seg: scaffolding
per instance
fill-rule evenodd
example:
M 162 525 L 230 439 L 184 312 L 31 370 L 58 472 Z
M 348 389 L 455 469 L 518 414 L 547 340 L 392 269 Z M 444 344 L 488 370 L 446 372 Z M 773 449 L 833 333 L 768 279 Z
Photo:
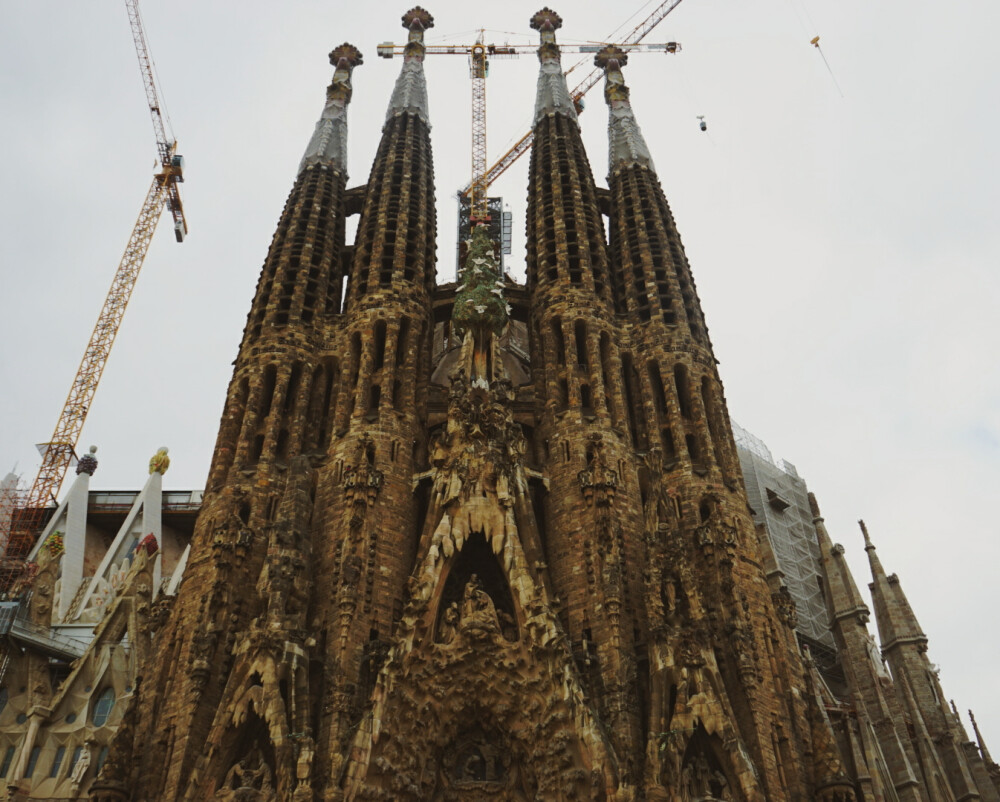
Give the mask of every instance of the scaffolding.
M 821 559 L 805 482 L 790 463 L 775 460 L 764 442 L 733 422 L 733 429 L 749 501 L 757 523 L 763 524 L 785 583 L 796 605 L 799 633 L 813 642 L 835 649 L 822 581 Z

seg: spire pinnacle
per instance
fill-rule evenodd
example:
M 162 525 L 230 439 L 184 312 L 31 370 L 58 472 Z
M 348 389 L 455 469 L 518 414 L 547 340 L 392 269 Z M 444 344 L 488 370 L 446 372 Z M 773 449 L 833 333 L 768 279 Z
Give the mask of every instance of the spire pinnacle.
M 386 122 L 403 113 L 410 113 L 415 115 L 429 127 L 429 117 L 427 91 L 423 66 L 426 50 L 424 42 L 424 32 L 434 26 L 433 15 L 418 5 L 402 15 L 402 25 L 409 31 L 407 44 L 404 49 L 404 62 L 392 94 L 386 116 Z
M 820 550 L 828 608 L 833 626 L 842 626 L 844 621 L 853 621 L 862 626 L 866 625 L 870 616 L 870 612 L 859 591 L 851 571 L 844 557 L 845 550 L 840 544 L 833 544 L 820 513 L 819 505 L 814 494 L 809 492 L 810 505 L 814 517 L 813 521 Z
M 636 119 L 629 98 L 629 90 L 625 83 L 621 69 L 627 62 L 627 54 L 617 46 L 609 45 L 595 55 L 595 64 L 605 72 L 605 100 L 609 109 L 609 172 L 614 172 L 624 167 L 638 164 L 655 172 L 651 156 Z
M 540 45 L 537 52 L 540 64 L 534 119 L 535 125 L 544 116 L 555 113 L 565 116 L 577 122 L 577 114 L 574 102 L 570 95 L 561 66 L 559 49 L 556 43 L 555 32 L 562 24 L 562 18 L 546 6 L 531 17 L 530 26 L 540 32 Z
M 321 163 L 346 174 L 347 162 L 347 108 L 352 96 L 351 74 L 354 68 L 364 62 L 361 52 L 351 44 L 346 42 L 329 53 L 330 62 L 335 68 L 333 79 L 327 90 L 325 106 L 299 166 L 300 173 L 310 164 Z
M 982 757 L 987 766 L 993 764 L 993 760 L 987 748 L 984 740 L 982 736 L 972 710 L 970 709 L 968 712 L 976 737 Z
M 864 522 L 859 522 L 865 540 L 873 582 L 869 584 L 875 609 L 875 613 L 884 654 L 897 645 L 909 643 L 919 644 L 922 650 L 926 649 L 927 637 L 922 631 L 902 588 L 897 574 L 887 575 L 881 563 Z
M 865 547 L 866 551 L 876 549 L 870 538 L 866 525 L 864 521 L 859 519 L 858 523 L 863 534 L 865 542 Z

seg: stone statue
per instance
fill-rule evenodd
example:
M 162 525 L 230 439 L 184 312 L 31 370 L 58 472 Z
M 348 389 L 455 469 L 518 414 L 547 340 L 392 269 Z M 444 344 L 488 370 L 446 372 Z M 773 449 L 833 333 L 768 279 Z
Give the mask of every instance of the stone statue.
M 75 789 L 80 786 L 84 779 L 91 763 L 91 753 L 89 741 L 84 744 L 79 758 L 74 766 L 70 777 L 71 783 Z
M 149 461 L 149 472 L 151 476 L 154 473 L 165 474 L 170 464 L 170 460 L 168 456 L 168 449 L 162 446 Z
M 455 602 L 451 602 L 444 613 L 439 631 L 439 642 L 446 644 L 451 643 L 455 637 L 460 618 L 458 606 Z
M 228 771 L 223 788 L 229 790 L 249 789 L 259 791 L 261 799 L 269 798 L 268 794 L 273 790 L 271 770 L 257 746 L 250 751 Z
M 464 589 L 461 612 L 461 627 L 465 629 L 471 627 L 496 630 L 499 626 L 496 611 L 492 598 L 483 590 L 477 574 L 472 574 Z

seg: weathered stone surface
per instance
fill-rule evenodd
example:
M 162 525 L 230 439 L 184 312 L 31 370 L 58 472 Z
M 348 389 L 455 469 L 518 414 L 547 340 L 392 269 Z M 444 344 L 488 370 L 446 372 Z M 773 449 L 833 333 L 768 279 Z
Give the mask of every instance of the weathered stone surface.
M 689 265 L 623 84 L 623 54 L 605 53 L 614 155 L 608 191 L 596 188 L 558 60 L 558 15 L 545 8 L 531 22 L 541 33 L 539 88 L 528 196 L 527 288 L 504 280 L 482 229 L 473 230 L 457 285 L 434 287 L 435 219 L 422 38 L 431 16 L 417 7 L 403 17 L 411 38 L 367 185 L 348 192 L 338 161 L 304 161 L 263 269 L 224 410 L 210 480 L 181 594 L 157 634 L 143 684 L 97 786 L 107 800 L 707 800 L 840 802 L 885 797 L 867 767 L 883 751 L 875 733 L 899 711 L 886 709 L 875 722 L 840 708 L 796 643 L 794 602 L 766 564 L 742 483 L 725 398 Z M 337 125 L 344 121 L 350 64 L 340 59 L 335 90 Z M 343 243 L 345 216 L 361 213 L 355 244 Z M 863 683 L 851 688 L 875 702 L 886 698 Z M 892 753 L 908 761 L 913 743 Z

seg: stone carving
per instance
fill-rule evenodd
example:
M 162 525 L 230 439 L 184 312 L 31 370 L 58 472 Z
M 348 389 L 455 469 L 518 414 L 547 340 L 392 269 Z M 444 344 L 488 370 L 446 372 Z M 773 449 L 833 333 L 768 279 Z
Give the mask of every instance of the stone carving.
M 375 468 L 375 448 L 373 439 L 367 433 L 358 440 L 355 465 L 345 468 L 343 483 L 351 528 L 358 529 L 365 519 L 369 507 L 373 506 L 382 486 L 384 474 Z
M 156 473 L 165 474 L 170 465 L 170 460 L 168 456 L 168 449 L 165 447 L 160 447 L 149 462 L 149 471 L 150 475 Z
M 595 434 L 590 437 L 587 449 L 588 467 L 578 472 L 578 478 L 585 501 L 588 506 L 595 506 L 599 509 L 605 509 L 613 506 L 618 482 L 618 472 L 608 467 L 604 453 L 604 446 L 601 436 Z
M 239 802 L 270 802 L 274 794 L 272 770 L 265 760 L 259 747 L 255 746 L 232 766 L 226 776 L 222 787 L 216 796 L 217 800 Z
M 772 593 L 772 600 L 775 606 L 776 611 L 781 621 L 788 627 L 794 630 L 797 626 L 798 622 L 795 602 L 787 586 L 782 585 L 779 591 Z
M 444 768 L 451 785 L 460 789 L 474 789 L 481 794 L 502 788 L 510 771 L 511 758 L 509 752 L 488 741 L 485 736 L 479 734 L 470 737 L 462 743 L 452 744 L 443 760 Z
M 732 799 L 728 782 L 724 774 L 718 769 L 713 769 L 703 753 L 698 753 L 684 765 L 681 772 L 681 787 L 684 800 L 718 800 L 727 801 Z
M 91 763 L 91 746 L 94 741 L 89 740 L 82 746 L 81 753 L 73 769 L 70 779 L 74 790 L 78 789 L 85 777 Z
M 499 623 L 495 607 L 491 598 L 482 588 L 477 576 L 473 574 L 465 587 L 462 604 L 459 628 L 469 634 L 499 631 Z
M 98 447 L 91 445 L 88 453 L 79 458 L 76 468 L 77 475 L 84 473 L 93 476 L 98 466 L 98 461 L 95 455 Z

